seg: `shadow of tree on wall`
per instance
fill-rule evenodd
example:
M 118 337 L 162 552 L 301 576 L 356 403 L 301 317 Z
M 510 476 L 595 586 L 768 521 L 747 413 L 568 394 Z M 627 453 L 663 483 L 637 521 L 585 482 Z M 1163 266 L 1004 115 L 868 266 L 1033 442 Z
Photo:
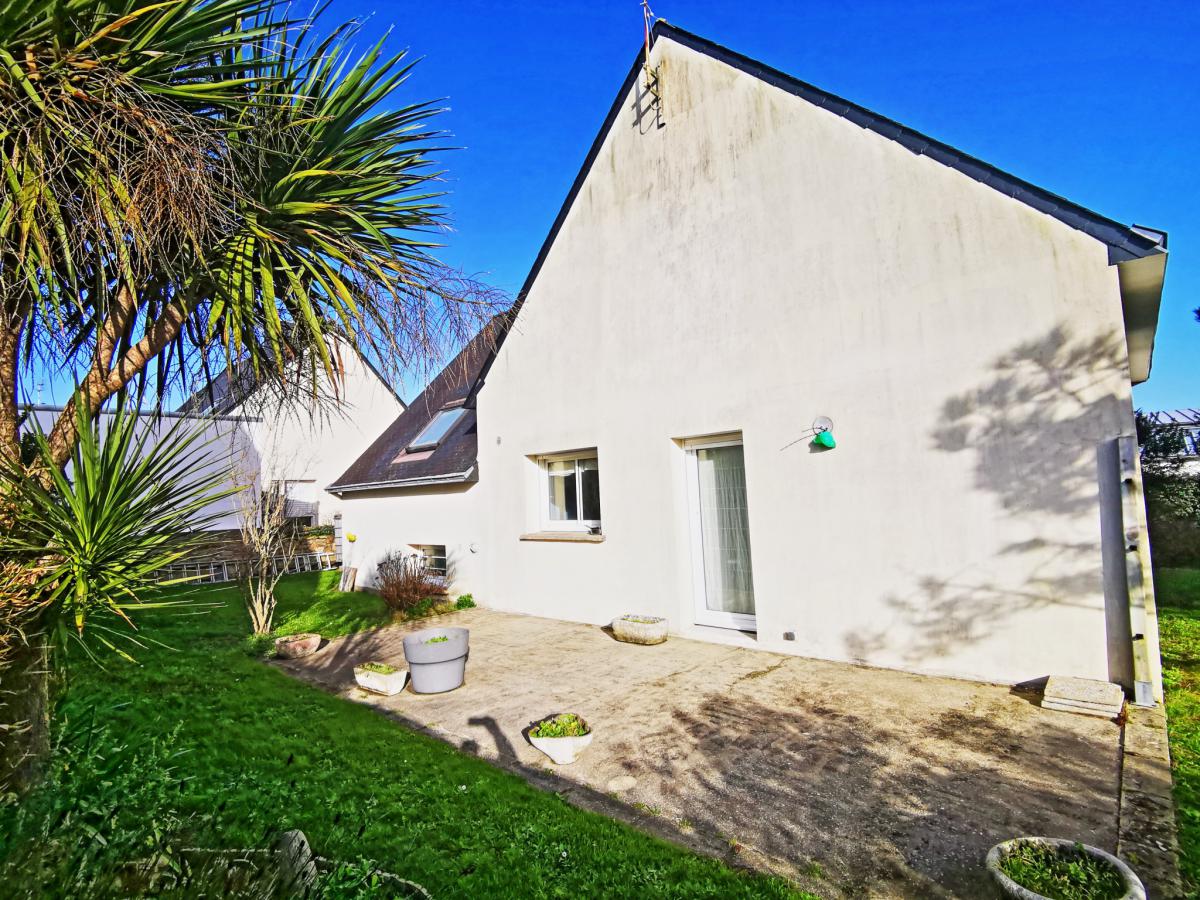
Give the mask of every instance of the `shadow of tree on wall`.
M 1004 543 L 986 558 L 968 560 L 948 573 L 912 572 L 911 586 L 884 598 L 895 619 L 877 629 L 847 633 L 842 640 L 848 656 L 866 663 L 883 651 L 899 654 L 909 665 L 928 665 L 967 645 L 981 641 L 1014 613 L 1051 606 L 1097 607 L 1102 600 L 1102 543 L 1088 536 L 1088 517 L 1100 518 L 1104 479 L 1109 473 L 1105 447 L 1129 427 L 1128 401 L 1112 389 L 1126 370 L 1126 350 L 1121 335 L 1075 339 L 1067 327 L 1056 327 L 1040 339 L 1023 343 L 993 360 L 985 383 L 945 399 L 930 438 L 933 450 L 950 455 L 970 454 L 973 489 L 993 498 L 994 518 L 1007 534 L 1024 531 L 1027 536 Z M 1110 627 L 1116 627 L 1116 610 L 1110 609 Z M 1106 533 L 1121 523 L 1103 522 Z M 1007 579 L 1000 582 L 992 572 L 1005 572 Z M 963 521 L 963 528 L 978 527 L 978 522 Z

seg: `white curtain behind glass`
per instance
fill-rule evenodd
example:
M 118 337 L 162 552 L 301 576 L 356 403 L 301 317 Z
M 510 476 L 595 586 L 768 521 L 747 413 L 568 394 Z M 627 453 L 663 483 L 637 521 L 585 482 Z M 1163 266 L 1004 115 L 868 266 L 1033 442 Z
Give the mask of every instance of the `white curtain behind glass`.
M 697 449 L 697 457 L 702 544 L 707 604 L 709 610 L 754 615 L 754 603 L 745 482 L 743 446 L 736 446 Z
M 550 519 L 556 521 L 574 520 L 578 519 L 575 460 L 552 461 L 547 468 L 550 498 Z

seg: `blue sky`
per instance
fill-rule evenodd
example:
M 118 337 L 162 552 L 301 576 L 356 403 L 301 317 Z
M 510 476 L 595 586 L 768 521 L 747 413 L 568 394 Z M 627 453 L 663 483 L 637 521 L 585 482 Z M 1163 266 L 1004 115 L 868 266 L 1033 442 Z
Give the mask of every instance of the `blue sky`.
M 1126 2 L 1067 0 L 1031 2 L 860 2 L 845 4 L 768 0 L 737 2 L 655 0 L 653 12 L 673 23 L 889 116 L 1119 221 L 1159 227 L 1170 232 L 1170 258 L 1153 374 L 1135 393 L 1135 403 L 1148 409 L 1200 405 L 1200 328 L 1191 313 L 1200 299 L 1200 4 L 1170 0 L 1134 9 Z M 419 4 L 369 0 L 333 0 L 329 19 L 365 18 L 365 37 L 393 28 L 392 44 L 424 57 L 410 83 L 408 99 L 446 97 L 449 111 L 440 119 L 462 149 L 445 155 L 454 228 L 441 257 L 516 293 L 642 40 L 638 0 L 579 2 L 478 2 L 455 0 Z
M 819 3 L 796 0 L 654 0 L 653 11 L 669 21 L 886 115 L 1121 222 L 1143 224 L 1170 232 L 1170 255 L 1152 378 L 1135 390 L 1135 404 L 1149 410 L 1200 405 L 1200 325 L 1192 318 L 1200 293 L 1200 3 L 1169 0 L 1138 8 L 1109 0 L 894 2 Z M 639 0 L 572 0 L 568 2 L 332 0 L 324 23 L 361 18 L 363 45 L 391 29 L 390 46 L 423 57 L 400 100 L 444 98 L 449 111 L 438 118 L 460 149 L 443 154 L 454 228 L 440 257 L 513 294 L 519 289 L 642 39 Z M 46 386 L 45 401 L 63 401 L 67 390 L 59 377 Z M 407 398 L 420 389 L 416 383 L 402 386 Z

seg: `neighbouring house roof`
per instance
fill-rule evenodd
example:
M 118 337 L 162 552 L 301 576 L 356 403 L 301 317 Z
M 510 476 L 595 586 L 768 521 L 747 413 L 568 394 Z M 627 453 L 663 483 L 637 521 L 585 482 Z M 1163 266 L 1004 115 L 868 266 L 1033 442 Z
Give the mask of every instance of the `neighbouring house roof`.
M 249 366 L 245 364 L 238 364 L 233 367 L 238 369 L 238 376 L 234 379 L 228 367 L 205 385 L 192 393 L 175 411 L 180 414 L 193 415 L 226 415 L 238 407 L 254 391 L 255 379 Z
M 479 332 L 345 472 L 325 490 L 335 493 L 397 487 L 460 483 L 476 480 L 477 441 L 476 412 L 467 402 L 484 367 L 489 362 L 507 325 L 508 313 L 494 316 Z M 463 408 L 463 414 L 433 449 L 413 452 L 407 449 L 440 411 Z
M 248 362 L 243 360 L 230 367 L 225 368 L 215 377 L 189 395 L 186 400 L 177 407 L 176 412 L 193 415 L 228 415 L 252 397 L 259 386 L 258 379 Z M 371 361 L 365 357 L 359 357 L 366 367 L 403 405 L 403 400 L 389 382 Z M 343 338 L 337 338 L 344 352 L 354 352 Z M 339 361 L 335 355 L 335 365 Z
M 1144 418 L 1156 425 L 1167 426 L 1200 427 L 1200 409 L 1190 408 L 1151 412 L 1143 414 Z
M 1137 384 L 1148 379 L 1157 324 L 1167 248 L 1167 232 L 1142 226 L 1122 224 L 1033 184 L 915 130 L 755 60 L 659 19 L 653 27 L 653 40 L 665 38 L 732 67 L 900 144 L 915 154 L 928 157 L 1095 238 L 1108 247 L 1109 264 L 1118 264 L 1132 381 Z M 575 178 L 511 310 L 514 321 L 600 151 L 606 137 L 643 68 L 645 48 L 640 49 Z M 495 352 L 486 360 L 468 402 L 472 402 L 483 384 Z M 497 351 L 506 334 L 497 336 Z
M 1183 440 L 1183 451 L 1180 455 L 1184 457 L 1195 457 L 1200 456 L 1200 409 L 1192 408 L 1180 408 L 1182 409 L 1149 412 L 1140 414 L 1142 418 L 1156 426 L 1177 429 L 1181 432 Z

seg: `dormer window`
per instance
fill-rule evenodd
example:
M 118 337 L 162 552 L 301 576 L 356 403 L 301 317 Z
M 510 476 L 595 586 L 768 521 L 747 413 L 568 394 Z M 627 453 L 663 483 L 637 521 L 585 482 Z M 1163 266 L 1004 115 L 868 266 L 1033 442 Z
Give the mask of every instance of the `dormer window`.
M 466 411 L 462 406 L 457 408 L 440 410 L 434 417 L 408 446 L 407 450 L 411 452 L 430 450 L 437 447 Z

